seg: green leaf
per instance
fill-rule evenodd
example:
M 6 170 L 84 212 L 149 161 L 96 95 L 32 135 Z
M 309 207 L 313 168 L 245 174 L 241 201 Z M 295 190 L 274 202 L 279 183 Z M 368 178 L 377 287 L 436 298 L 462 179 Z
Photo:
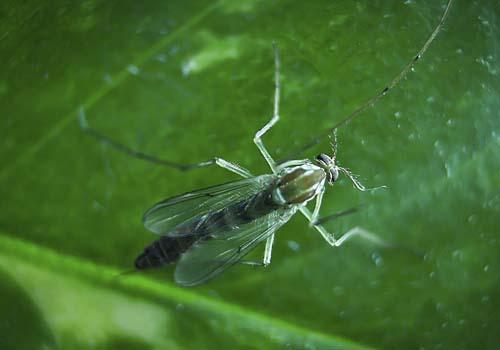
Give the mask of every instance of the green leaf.
M 291 324 L 281 319 L 243 308 L 216 298 L 203 296 L 191 291 L 152 281 L 144 276 L 120 276 L 119 270 L 97 265 L 16 240 L 10 239 L 3 234 L 0 238 L 1 247 L 0 265 L 6 269 L 14 267 L 13 273 L 20 286 L 4 273 L 2 307 L 4 319 L 0 329 L 13 338 L 6 338 L 8 348 L 31 348 L 18 340 L 28 328 L 31 336 L 24 339 L 43 349 L 47 347 L 46 341 L 51 340 L 50 335 L 38 334 L 48 328 L 38 314 L 42 313 L 56 334 L 60 348 L 86 348 L 90 346 L 100 349 L 115 348 L 125 349 L 146 348 L 203 348 L 208 338 L 213 340 L 211 345 L 226 348 L 236 344 L 243 348 L 265 348 L 282 347 L 285 343 L 292 347 L 333 348 L 366 348 L 352 342 Z M 27 310 L 28 306 L 35 308 L 29 294 L 41 310 Z M 218 339 L 222 330 L 225 336 Z M 266 333 L 269 337 L 261 338 Z
M 388 186 L 387 190 L 359 193 L 344 178 L 327 191 L 322 209 L 324 215 L 359 206 L 359 212 L 326 224 L 337 236 L 357 225 L 374 232 L 395 246 L 389 250 L 355 239 L 333 250 L 298 214 L 278 232 L 270 268 L 262 269 L 235 266 L 207 285 L 183 290 L 172 282 L 173 266 L 151 274 L 116 275 L 132 268 L 134 259 L 155 237 L 142 228 L 141 214 L 155 202 L 180 193 L 236 179 L 218 167 L 182 172 L 135 160 L 93 140 L 79 128 L 77 117 L 82 107 L 91 126 L 130 147 L 177 162 L 195 162 L 219 156 L 262 174 L 269 170 L 252 142 L 253 134 L 269 120 L 272 108 L 274 66 L 271 42 L 278 42 L 282 58 L 281 120 L 263 139 L 273 156 L 280 158 L 332 125 L 383 88 L 417 52 L 440 19 L 445 2 L 257 1 L 109 2 L 91 0 L 68 3 L 8 2 L 1 3 L 0 40 L 0 194 L 2 201 L 0 220 L 0 296 L 12 320 L 0 332 L 20 336 L 32 324 L 25 337 L 30 349 L 55 343 L 60 349 L 212 349 L 216 348 L 271 349 L 389 348 L 440 349 L 496 348 L 500 340 L 497 330 L 500 317 L 499 280 L 500 143 L 499 94 L 498 6 L 493 2 L 455 2 L 443 29 L 414 69 L 391 93 L 353 122 L 339 129 L 339 162 L 356 173 L 367 187 Z M 310 157 L 329 150 L 328 139 L 299 157 Z M 261 259 L 262 249 L 256 249 L 251 258 Z M 12 304 L 24 311 L 13 315 Z
M 0 341 L 0 346 L 4 349 L 48 349 L 55 346 L 54 337 L 50 329 L 36 305 L 27 292 L 22 288 L 4 271 L 0 269 L 0 287 L 2 291 L 2 297 L 0 300 L 0 310 L 2 310 L 2 318 L 0 321 L 0 334 L 2 334 Z M 28 332 L 30 336 L 26 336 Z

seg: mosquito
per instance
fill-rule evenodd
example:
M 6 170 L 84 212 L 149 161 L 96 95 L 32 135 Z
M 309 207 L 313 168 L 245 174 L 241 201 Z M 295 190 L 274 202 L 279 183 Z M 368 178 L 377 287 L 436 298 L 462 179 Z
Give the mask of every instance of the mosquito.
M 321 205 L 327 186 L 333 186 L 343 174 L 359 192 L 368 190 L 347 168 L 340 166 L 337 160 L 337 128 L 348 123 L 372 106 L 400 82 L 422 56 L 443 26 L 453 1 L 449 0 L 439 22 L 422 47 L 400 73 L 395 77 L 378 93 L 335 125 L 303 146 L 300 151 L 308 149 L 319 142 L 326 135 L 331 135 L 331 154 L 321 153 L 314 160 L 304 159 L 276 162 L 264 145 L 262 138 L 280 119 L 279 109 L 281 88 L 280 81 L 280 55 L 277 45 L 273 42 L 275 71 L 274 82 L 274 100 L 272 117 L 255 135 L 253 140 L 272 173 L 255 176 L 248 170 L 237 164 L 217 157 L 200 163 L 182 164 L 154 157 L 127 147 L 89 127 L 82 108 L 79 115 L 80 125 L 84 131 L 98 140 L 128 155 L 180 170 L 187 170 L 215 165 L 241 176 L 243 179 L 186 193 L 163 200 L 146 211 L 143 217 L 144 227 L 161 237 L 145 248 L 135 261 L 135 269 L 140 270 L 162 267 L 169 264 L 177 263 L 173 278 L 181 286 L 195 286 L 210 280 L 236 263 L 245 263 L 266 266 L 271 263 L 272 250 L 276 231 L 299 211 L 331 247 L 338 247 L 356 235 L 382 245 L 387 244 L 376 235 L 360 227 L 352 228 L 338 238 L 324 227 L 323 223 L 354 211 L 350 210 L 320 218 Z M 265 241 L 264 255 L 261 262 L 243 261 L 244 256 Z M 314 210 L 310 210 L 306 205 L 315 200 Z

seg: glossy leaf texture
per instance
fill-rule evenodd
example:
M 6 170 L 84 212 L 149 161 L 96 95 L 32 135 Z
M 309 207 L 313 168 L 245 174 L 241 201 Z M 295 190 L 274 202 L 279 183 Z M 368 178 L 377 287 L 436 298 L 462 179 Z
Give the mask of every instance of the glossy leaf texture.
M 82 107 L 91 126 L 133 148 L 177 162 L 196 162 L 218 156 L 238 163 L 259 175 L 269 171 L 251 139 L 272 114 L 273 74 L 273 40 L 282 50 L 282 79 L 281 120 L 263 139 L 275 158 L 282 157 L 340 119 L 385 86 L 416 53 L 439 20 L 446 1 L 167 1 L 87 1 L 43 3 L 7 1 L 0 4 L 0 249 L 0 298 L 21 306 L 0 329 L 0 333 L 26 334 L 28 348 L 95 349 L 341 349 L 370 348 L 439 349 L 498 348 L 500 309 L 500 238 L 500 160 L 499 7 L 495 1 L 456 1 L 443 30 L 406 79 L 374 107 L 338 131 L 340 164 L 352 170 L 367 187 L 386 185 L 389 189 L 360 193 L 344 178 L 326 191 L 322 215 L 357 207 L 359 212 L 326 224 L 337 235 L 357 225 L 374 232 L 393 245 L 389 250 L 356 239 L 339 248 L 332 248 L 298 215 L 278 231 L 271 265 L 264 269 L 236 265 L 211 282 L 198 288 L 181 288 L 173 283 L 173 266 L 153 273 L 116 275 L 131 269 L 135 258 L 155 237 L 142 226 L 143 211 L 165 198 L 238 178 L 218 167 L 184 172 L 157 166 L 125 156 L 85 135 L 77 122 Z M 328 139 L 298 158 L 311 157 L 330 150 Z M 264 247 L 258 247 L 249 258 L 260 259 Z

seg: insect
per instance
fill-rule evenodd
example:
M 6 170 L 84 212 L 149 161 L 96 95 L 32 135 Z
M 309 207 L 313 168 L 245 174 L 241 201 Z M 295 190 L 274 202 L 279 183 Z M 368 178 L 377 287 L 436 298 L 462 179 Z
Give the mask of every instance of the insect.
M 278 49 L 274 43 L 275 82 L 273 114 L 271 118 L 255 135 L 253 141 L 271 169 L 271 174 L 255 176 L 239 165 L 217 157 L 210 160 L 194 164 L 181 164 L 156 158 L 129 148 L 113 140 L 89 127 L 82 110 L 80 114 L 80 124 L 83 130 L 100 141 L 109 144 L 118 150 L 135 157 L 181 170 L 186 170 L 215 165 L 241 176 L 243 179 L 187 193 L 161 201 L 148 210 L 143 217 L 145 227 L 160 237 L 144 249 L 135 262 L 135 268 L 139 270 L 161 267 L 176 262 L 175 281 L 182 286 L 192 286 L 204 283 L 238 262 L 261 243 L 266 242 L 262 262 L 244 262 L 266 266 L 270 264 L 276 231 L 299 211 L 330 246 L 338 247 L 353 236 L 360 236 L 380 244 L 385 243 L 375 235 L 359 227 L 355 227 L 337 238 L 321 224 L 339 215 L 331 215 L 320 219 L 319 215 L 326 187 L 335 185 L 341 175 L 346 176 L 357 190 L 363 191 L 367 190 L 348 169 L 340 166 L 337 161 L 337 144 L 336 129 L 352 120 L 374 104 L 401 81 L 425 52 L 440 30 L 447 16 L 453 0 L 449 0 L 439 22 L 421 49 L 403 69 L 382 91 L 371 98 L 349 115 L 302 147 L 299 151 L 303 151 L 318 143 L 324 136 L 331 135 L 331 154 L 320 153 L 315 159 L 290 160 L 277 164 L 265 146 L 261 138 L 279 121 L 280 85 L 280 57 Z M 310 211 L 306 205 L 315 200 L 314 210 Z

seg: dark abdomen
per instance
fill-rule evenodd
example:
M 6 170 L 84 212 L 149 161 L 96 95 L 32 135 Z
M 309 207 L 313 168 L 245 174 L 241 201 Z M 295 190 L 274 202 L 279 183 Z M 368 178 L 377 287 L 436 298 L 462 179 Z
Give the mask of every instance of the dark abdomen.
M 182 253 L 186 251 L 196 241 L 196 237 L 193 235 L 186 235 L 188 236 L 175 237 L 163 236 L 145 248 L 143 252 L 135 259 L 135 267 L 140 270 L 155 267 L 160 267 L 177 261 Z
M 140 270 L 150 268 L 163 266 L 175 262 L 180 258 L 181 254 L 188 250 L 194 243 L 201 239 L 210 239 L 211 236 L 219 232 L 229 231 L 236 226 L 243 225 L 269 213 L 279 208 L 281 206 L 275 203 L 270 195 L 272 188 L 268 190 L 258 193 L 248 200 L 242 201 L 220 210 L 206 214 L 190 221 L 182 225 L 175 230 L 179 232 L 173 232 L 170 237 L 168 233 L 145 248 L 135 261 L 135 267 Z

